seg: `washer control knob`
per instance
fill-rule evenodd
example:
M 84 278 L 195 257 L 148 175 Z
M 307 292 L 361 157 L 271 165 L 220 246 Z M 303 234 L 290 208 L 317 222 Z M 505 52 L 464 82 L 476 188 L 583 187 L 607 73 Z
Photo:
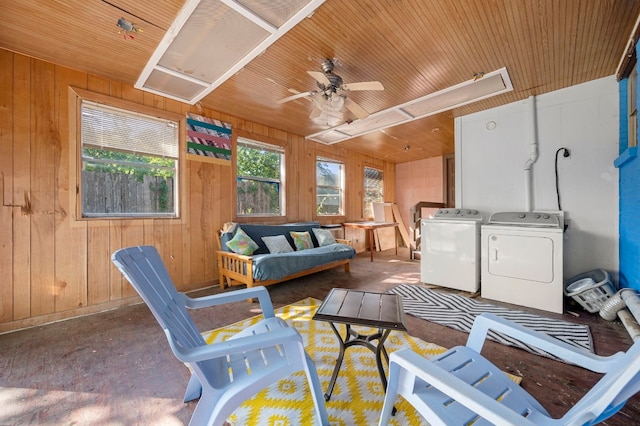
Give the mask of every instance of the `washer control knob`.
M 534 214 L 534 218 L 537 219 L 538 219 L 542 216 L 539 214 Z
M 437 214 L 446 214 L 449 212 L 446 210 L 439 209 L 441 210 L 438 210 Z
M 455 214 L 460 214 L 460 210 L 458 209 L 456 209 L 452 212 Z
M 524 213 L 518 213 L 517 216 L 519 219 L 524 219 L 526 216 L 526 214 Z
M 549 219 L 550 217 L 550 215 L 548 214 L 544 214 L 543 217 L 545 219 Z

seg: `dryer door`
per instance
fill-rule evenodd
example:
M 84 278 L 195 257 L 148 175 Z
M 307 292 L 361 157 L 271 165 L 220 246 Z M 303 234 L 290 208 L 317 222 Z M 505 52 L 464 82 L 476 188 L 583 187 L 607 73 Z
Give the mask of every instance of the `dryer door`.
M 488 256 L 488 271 L 491 275 L 550 284 L 554 278 L 554 244 L 552 239 L 546 236 L 526 235 L 516 235 L 496 232 L 488 234 L 488 252 L 484 254 Z

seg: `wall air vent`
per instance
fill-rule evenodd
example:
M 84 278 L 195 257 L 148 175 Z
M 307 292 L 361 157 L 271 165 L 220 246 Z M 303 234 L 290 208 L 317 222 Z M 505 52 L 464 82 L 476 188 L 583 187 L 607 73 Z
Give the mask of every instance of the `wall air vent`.
M 187 0 L 153 54 L 135 84 L 137 88 L 193 105 L 240 70 L 284 34 L 317 9 L 325 0 L 266 1 L 262 0 Z
M 409 122 L 445 111 L 513 90 L 513 87 L 506 69 L 505 68 L 486 74 L 481 78 L 470 80 L 411 101 L 370 115 L 368 118 L 347 123 L 310 135 L 306 136 L 307 139 L 326 144 L 331 144 L 340 142 L 369 133 Z

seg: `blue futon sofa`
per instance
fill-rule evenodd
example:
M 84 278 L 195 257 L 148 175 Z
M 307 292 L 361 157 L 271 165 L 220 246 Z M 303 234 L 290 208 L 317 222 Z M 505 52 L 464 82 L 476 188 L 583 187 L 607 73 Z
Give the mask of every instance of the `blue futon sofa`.
M 325 238 L 327 231 L 316 231 L 322 229 L 318 222 L 306 222 L 298 224 L 274 225 L 250 224 L 235 224 L 226 231 L 219 234 L 220 242 L 217 257 L 220 287 L 223 289 L 229 286 L 245 284 L 248 288 L 257 285 L 268 285 L 299 277 L 320 271 L 344 265 L 345 271 L 349 271 L 350 261 L 357 254 L 348 240 Z M 243 254 L 233 251 L 233 241 L 239 230 L 254 243 L 251 254 Z M 303 248 L 296 246 L 292 233 L 308 233 L 312 243 Z M 286 252 L 267 247 L 268 237 L 283 236 L 288 245 L 279 237 L 279 242 L 285 246 Z M 319 243 L 316 232 L 322 237 Z

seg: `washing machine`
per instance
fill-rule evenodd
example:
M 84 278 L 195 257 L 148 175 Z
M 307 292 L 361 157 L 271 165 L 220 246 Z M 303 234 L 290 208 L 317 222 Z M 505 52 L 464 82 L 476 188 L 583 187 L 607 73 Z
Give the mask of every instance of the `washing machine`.
M 482 222 L 482 213 L 477 210 L 471 209 L 444 208 L 436 211 L 432 216 L 421 220 L 421 282 L 476 293 L 480 286 L 480 226 Z
M 539 212 L 499 212 L 491 215 L 488 221 L 481 228 L 481 296 L 485 298 L 557 313 L 563 313 L 563 222 L 561 213 Z

